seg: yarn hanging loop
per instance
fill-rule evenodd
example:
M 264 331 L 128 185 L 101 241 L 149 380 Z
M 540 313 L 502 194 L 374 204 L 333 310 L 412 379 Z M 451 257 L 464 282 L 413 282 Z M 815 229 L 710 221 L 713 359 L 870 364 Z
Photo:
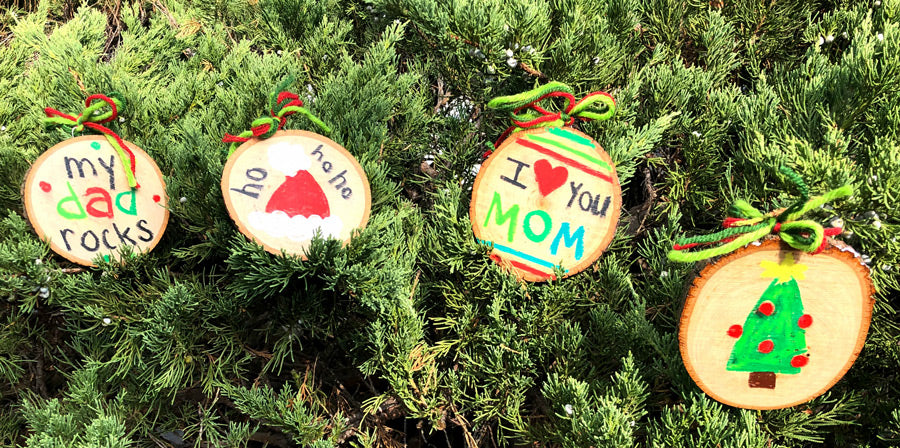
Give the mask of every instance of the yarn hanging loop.
M 232 155 L 239 145 L 254 138 L 266 139 L 271 137 L 285 125 L 288 117 L 299 112 L 329 135 L 332 129 L 307 109 L 297 94 L 284 90 L 294 80 L 291 76 L 280 83 L 269 99 L 269 108 L 270 116 L 266 116 L 255 119 L 251 124 L 250 129 L 236 135 L 226 133 L 221 142 L 230 143 L 228 156 Z
M 852 195 L 854 190 L 848 185 L 832 190 L 820 196 L 809 198 L 809 189 L 798 174 L 788 167 L 783 166 L 779 169 L 801 191 L 798 201 L 783 211 L 775 211 L 764 214 L 745 201 L 739 199 L 731 206 L 729 213 L 733 215 L 723 221 L 723 230 L 711 234 L 678 239 L 667 255 L 670 260 L 682 262 L 694 262 L 727 254 L 763 237 L 770 234 L 778 235 L 780 239 L 793 248 L 813 254 L 817 254 L 823 251 L 827 245 L 826 237 L 840 234 L 842 229 L 838 227 L 826 228 L 812 220 L 798 219 L 807 212 L 835 199 Z M 695 251 L 689 249 L 704 246 L 714 246 Z
M 46 127 L 63 126 L 71 128 L 73 138 L 76 132 L 83 132 L 85 128 L 89 129 L 104 135 L 107 140 L 117 153 L 125 168 L 126 179 L 130 187 L 134 189 L 141 187 L 136 178 L 136 162 L 135 155 L 122 139 L 114 132 L 102 124 L 118 119 L 118 112 L 125 106 L 125 100 L 119 93 L 113 92 L 108 95 L 96 94 L 86 97 L 84 110 L 76 116 L 64 113 L 49 107 L 45 108 L 45 116 L 44 123 Z M 108 110 L 102 111 L 108 106 Z
M 571 126 L 577 121 L 607 120 L 614 115 L 616 108 L 615 101 L 612 96 L 607 93 L 599 91 L 593 92 L 580 99 L 576 99 L 574 92 L 567 84 L 554 81 L 547 84 L 523 93 L 495 98 L 488 103 L 487 107 L 498 111 L 507 112 L 513 124 L 502 133 L 494 145 L 495 149 L 510 133 L 522 130 L 543 127 L 552 127 Z M 563 104 L 561 110 L 554 112 L 547 109 L 540 103 L 553 98 L 563 98 Z M 492 150 L 488 149 L 483 157 L 489 156 Z

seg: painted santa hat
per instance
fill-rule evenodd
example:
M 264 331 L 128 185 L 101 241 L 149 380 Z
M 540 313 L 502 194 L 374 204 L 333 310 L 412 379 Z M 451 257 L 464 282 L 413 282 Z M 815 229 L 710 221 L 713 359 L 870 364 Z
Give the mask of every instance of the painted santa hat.
M 321 187 L 308 170 L 313 161 L 307 156 L 303 145 L 295 143 L 281 142 L 271 146 L 268 151 L 269 162 L 272 167 L 286 176 L 285 180 L 276 190 L 267 203 L 265 212 L 260 211 L 252 212 L 248 217 L 248 223 L 253 227 L 277 238 L 286 237 L 294 241 L 310 240 L 317 233 L 326 238 L 339 238 L 343 226 L 339 217 L 330 215 L 330 209 L 327 197 Z
M 284 173 L 286 178 L 283 184 L 278 187 L 269 200 L 266 207 L 267 214 L 280 210 L 290 217 L 301 215 L 305 217 L 317 216 L 324 218 L 330 216 L 330 209 L 327 197 L 321 187 L 312 175 L 307 171 L 311 164 L 311 160 L 306 154 L 302 145 L 284 142 L 271 146 L 268 152 L 269 160 L 272 167 Z

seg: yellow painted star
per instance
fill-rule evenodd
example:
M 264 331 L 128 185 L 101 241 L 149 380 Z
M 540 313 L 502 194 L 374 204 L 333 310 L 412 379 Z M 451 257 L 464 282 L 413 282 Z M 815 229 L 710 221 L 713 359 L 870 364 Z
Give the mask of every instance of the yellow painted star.
M 805 276 L 804 272 L 809 268 L 804 264 L 795 263 L 794 258 L 792 253 L 787 253 L 781 263 L 777 263 L 766 260 L 762 261 L 760 265 L 764 270 L 760 277 L 775 278 L 780 283 L 788 282 L 792 278 L 796 280 L 804 280 Z

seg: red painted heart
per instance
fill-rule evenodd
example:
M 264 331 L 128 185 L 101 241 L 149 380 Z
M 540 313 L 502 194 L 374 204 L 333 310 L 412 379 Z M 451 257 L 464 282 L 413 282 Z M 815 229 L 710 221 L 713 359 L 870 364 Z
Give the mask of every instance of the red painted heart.
M 546 196 L 564 184 L 568 177 L 568 171 L 565 167 L 561 166 L 553 168 L 546 159 L 542 159 L 535 162 L 534 167 L 535 174 L 541 196 Z

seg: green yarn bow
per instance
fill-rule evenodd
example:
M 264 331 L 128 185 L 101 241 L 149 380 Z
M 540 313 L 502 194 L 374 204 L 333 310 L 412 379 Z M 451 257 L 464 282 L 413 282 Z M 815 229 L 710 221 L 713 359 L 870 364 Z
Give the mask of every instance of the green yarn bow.
M 795 184 L 800 192 L 800 199 L 793 205 L 781 212 L 772 212 L 764 214 L 743 200 L 736 201 L 729 210 L 731 217 L 722 222 L 725 229 L 712 234 L 679 239 L 668 254 L 670 260 L 681 262 L 694 262 L 723 255 L 738 249 L 771 233 L 778 234 L 782 241 L 796 249 L 815 254 L 821 252 L 827 245 L 826 236 L 834 236 L 841 232 L 840 228 L 825 228 L 813 220 L 798 220 L 802 215 L 835 199 L 852 195 L 853 189 L 848 185 L 832 190 L 820 196 L 809 198 L 809 189 L 801 177 L 790 168 L 783 166 L 779 169 Z M 693 252 L 687 251 L 693 247 L 722 243 L 718 246 Z
M 495 98 L 488 103 L 487 107 L 501 111 L 508 111 L 512 120 L 518 129 L 523 129 L 535 127 L 556 127 L 573 124 L 576 118 L 583 121 L 596 120 L 605 120 L 611 118 L 615 112 L 615 102 L 611 95 L 604 92 L 593 92 L 576 101 L 573 91 L 568 85 L 554 81 L 526 92 L 514 95 Z M 563 111 L 555 112 L 548 111 L 538 104 L 545 99 L 558 96 L 565 100 Z

